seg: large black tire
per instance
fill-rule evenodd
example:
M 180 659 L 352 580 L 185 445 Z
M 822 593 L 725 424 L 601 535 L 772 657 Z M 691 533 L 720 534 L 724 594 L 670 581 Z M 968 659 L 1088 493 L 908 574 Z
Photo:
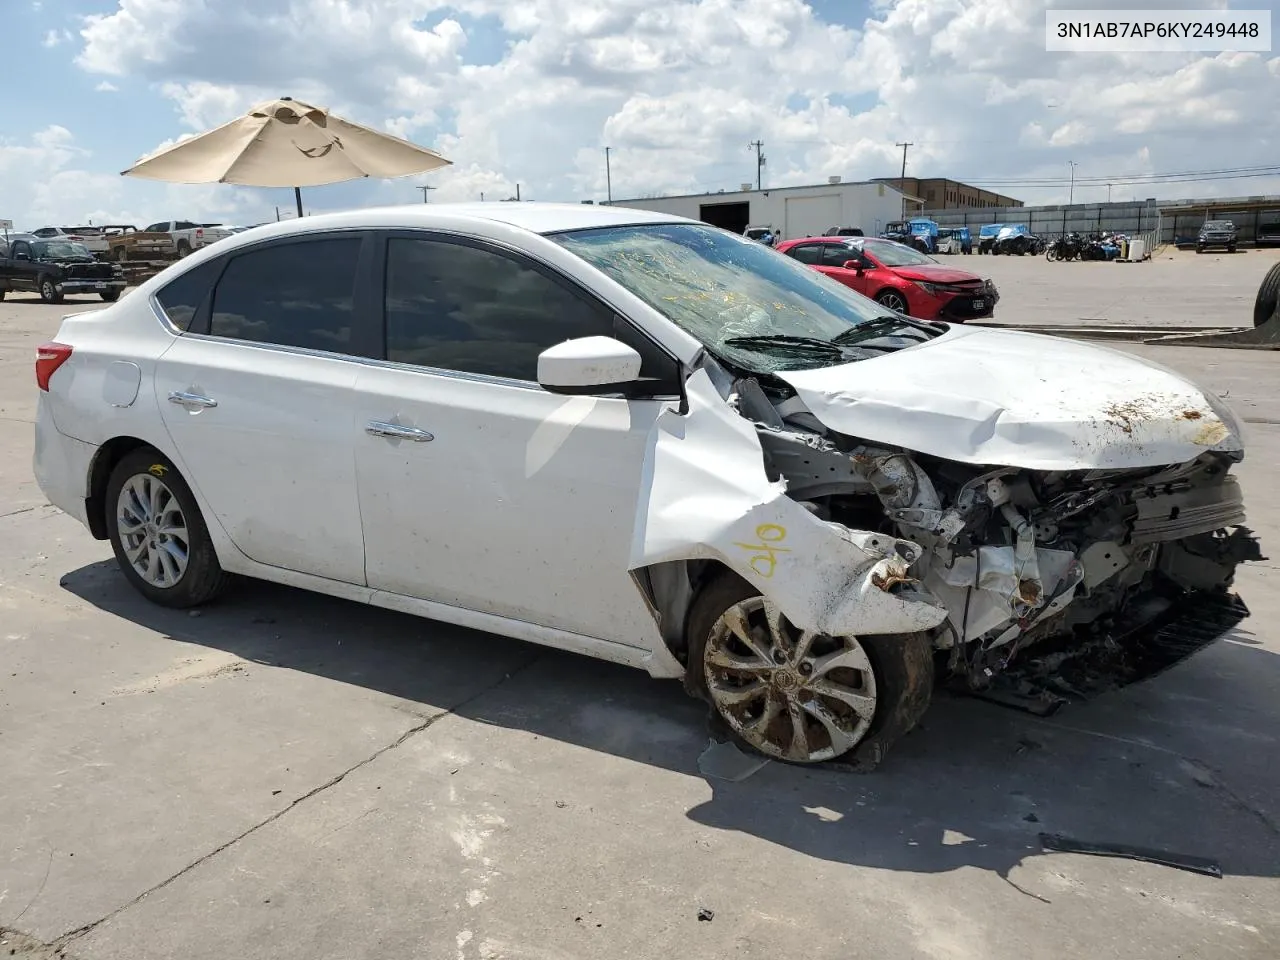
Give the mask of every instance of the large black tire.
M 53 304 L 61 303 L 63 300 L 63 294 L 59 292 L 52 278 L 47 274 L 39 276 L 38 283 L 38 291 L 42 301 L 46 303 Z
M 144 447 L 127 454 L 112 470 L 103 499 L 107 532 L 117 561 L 130 583 L 149 600 L 165 607 L 188 608 L 209 602 L 225 590 L 232 578 L 220 566 L 213 543 L 194 497 L 185 481 L 169 459 L 154 449 Z M 163 587 L 147 582 L 128 559 L 119 526 L 117 506 L 123 486 L 137 476 L 158 482 L 169 492 L 181 511 L 187 533 L 187 566 L 175 583 Z
M 1264 277 L 1260 285 L 1255 302 L 1253 317 L 1255 327 L 1263 325 L 1275 315 L 1280 304 L 1280 261 L 1272 266 Z
M 177 241 L 176 250 L 178 258 L 184 258 L 192 253 L 192 248 L 188 241 L 184 240 Z
M 121 290 L 111 290 L 100 293 L 101 299 L 106 302 L 113 303 L 119 300 L 121 294 Z
M 877 703 L 873 720 L 861 740 L 841 757 L 841 762 L 851 762 L 868 770 L 881 762 L 891 745 L 916 726 L 931 702 L 935 676 L 932 642 L 926 633 L 859 637 L 858 641 L 866 653 L 875 678 Z M 726 610 L 743 601 L 760 595 L 760 591 L 742 578 L 726 570 L 703 586 L 692 603 L 686 625 L 688 660 L 684 686 L 691 695 L 716 707 L 709 691 L 705 672 L 704 655 L 713 627 Z M 716 713 L 719 725 L 731 739 L 754 752 L 754 748 L 735 734 L 722 716 Z

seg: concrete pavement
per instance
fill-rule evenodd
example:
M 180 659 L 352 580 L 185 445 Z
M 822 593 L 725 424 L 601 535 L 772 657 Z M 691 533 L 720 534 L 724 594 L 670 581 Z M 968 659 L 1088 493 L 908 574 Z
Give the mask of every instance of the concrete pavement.
M 879 771 L 868 776 L 770 765 L 740 784 L 703 778 L 696 762 L 707 741 L 703 711 L 677 687 L 620 667 L 276 586 L 247 583 L 197 617 L 148 605 L 127 586 L 103 545 L 45 503 L 30 477 L 33 345 L 53 334 L 64 309 L 9 301 L 0 306 L 0 922 L 0 954 L 85 958 L 429 958 L 882 957 L 1001 960 L 1107 955 L 1130 958 L 1275 958 L 1280 947 L 1280 627 L 1280 601 L 1273 561 L 1248 567 L 1239 586 L 1255 615 L 1236 633 L 1158 678 L 1042 720 L 975 701 L 943 698 Z M 1272 552 L 1280 548 L 1278 360 L 1251 352 L 1130 348 L 1200 377 L 1252 421 L 1251 452 L 1241 471 L 1253 523 Z M 1220 858 L 1226 876 L 1220 881 L 1149 864 L 1040 852 L 1040 831 Z M 1144 265 L 1043 265 L 1048 269 L 1140 270 Z

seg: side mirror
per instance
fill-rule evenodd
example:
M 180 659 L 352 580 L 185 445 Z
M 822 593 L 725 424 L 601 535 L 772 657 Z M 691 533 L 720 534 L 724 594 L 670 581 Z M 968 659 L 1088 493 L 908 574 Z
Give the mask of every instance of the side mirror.
M 538 357 L 537 372 L 539 384 L 552 393 L 586 395 L 621 391 L 625 385 L 633 383 L 639 378 L 642 361 L 639 353 L 631 347 L 611 337 L 593 336 L 564 341 L 543 351 Z
M 842 265 L 844 269 L 850 269 L 855 270 L 860 273 L 863 272 L 863 262 L 860 260 L 847 260 Z

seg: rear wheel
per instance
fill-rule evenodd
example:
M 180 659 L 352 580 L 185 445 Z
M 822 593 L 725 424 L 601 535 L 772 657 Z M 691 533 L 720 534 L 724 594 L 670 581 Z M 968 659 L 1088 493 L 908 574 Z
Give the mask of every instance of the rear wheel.
M 118 290 L 108 290 L 100 293 L 101 299 L 107 302 L 116 302 L 119 298 L 122 292 Z
M 177 244 L 176 250 L 179 258 L 184 258 L 192 253 L 192 248 L 188 241 L 184 240 L 180 240 Z
M 214 546 L 190 488 L 170 461 L 153 449 L 143 448 L 126 455 L 114 468 L 108 481 L 104 500 L 108 535 L 117 561 L 127 578 L 140 593 L 159 605 L 181 608 L 196 606 L 212 600 L 225 589 L 230 579 L 218 562 Z
M 38 291 L 42 301 L 52 304 L 60 303 L 63 299 L 63 295 L 57 288 L 57 286 L 50 276 L 45 275 L 40 278 L 38 286 Z
M 759 591 L 741 578 L 727 573 L 709 583 L 695 601 L 689 617 L 689 659 L 687 683 L 691 693 L 708 700 L 736 738 L 758 752 L 783 761 L 806 764 L 832 760 L 864 745 L 865 758 L 877 762 L 889 744 L 913 728 L 931 700 L 933 680 L 932 648 L 926 634 L 865 637 L 831 637 L 797 629 Z

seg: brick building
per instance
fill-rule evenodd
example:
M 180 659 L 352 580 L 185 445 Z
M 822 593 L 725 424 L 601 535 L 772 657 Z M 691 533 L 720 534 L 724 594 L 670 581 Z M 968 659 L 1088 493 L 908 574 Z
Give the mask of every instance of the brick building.
M 961 208 L 1006 207 L 1020 207 L 1024 205 L 1021 201 L 953 180 L 936 178 L 892 177 L 875 178 L 875 182 L 883 182 L 911 196 L 921 198 L 925 210 Z

